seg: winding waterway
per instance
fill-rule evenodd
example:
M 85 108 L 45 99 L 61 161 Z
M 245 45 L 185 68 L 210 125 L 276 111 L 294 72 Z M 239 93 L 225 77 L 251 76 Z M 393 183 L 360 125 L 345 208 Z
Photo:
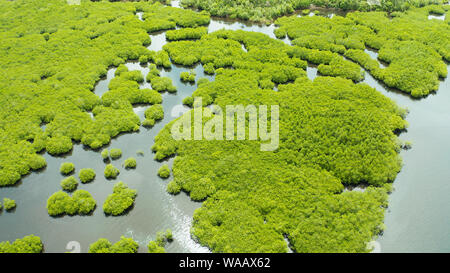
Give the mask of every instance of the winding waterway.
M 27 175 L 18 185 L 1 189 L 1 196 L 17 200 L 17 209 L 12 213 L 0 212 L 0 241 L 11 240 L 30 234 L 39 235 L 44 243 L 46 252 L 65 252 L 67 244 L 71 241 L 80 242 L 81 252 L 87 252 L 90 244 L 103 237 L 115 242 L 123 235 L 131 237 L 140 244 L 139 252 L 146 252 L 146 244 L 155 238 L 156 232 L 171 228 L 176 240 L 167 246 L 167 252 L 208 252 L 207 248 L 201 246 L 189 238 L 193 212 L 202 203 L 192 202 L 185 193 L 174 196 L 165 192 L 167 181 L 157 177 L 157 171 L 163 163 L 155 161 L 150 148 L 153 144 L 155 135 L 174 117 L 171 113 L 173 109 L 183 109 L 182 100 L 196 90 L 196 85 L 182 83 L 179 78 L 180 73 L 191 69 L 173 65 L 171 69 L 161 69 L 161 76 L 170 77 L 178 90 L 175 94 L 163 93 L 164 119 L 150 129 L 141 128 L 139 132 L 121 135 L 113 139 L 107 148 L 120 148 L 123 152 L 122 158 L 111 162 L 122 171 L 115 181 L 106 180 L 103 175 L 105 165 L 99 152 L 84 148 L 81 144 L 76 144 L 70 154 L 63 157 L 54 157 L 44 154 L 48 166 L 44 170 Z M 365 82 L 410 111 L 407 117 L 409 129 L 400 135 L 401 140 L 412 141 L 412 149 L 401 151 L 404 164 L 394 183 L 395 191 L 391 194 L 385 221 L 386 231 L 378 240 L 382 252 L 450 252 L 450 169 L 448 165 L 450 154 L 446 146 L 450 136 L 450 78 L 443 80 L 438 91 L 424 99 L 418 100 L 386 88 L 366 72 Z M 77 188 L 89 191 L 97 202 L 97 207 L 91 216 L 66 216 L 57 218 L 49 217 L 46 210 L 46 201 L 50 195 L 59 190 L 62 177 L 59 173 L 59 167 L 62 162 L 74 162 L 77 172 L 82 168 L 94 168 L 98 177 L 90 184 L 80 184 Z M 138 192 L 134 208 L 125 215 L 117 217 L 105 216 L 101 207 L 116 181 L 123 181 Z M 208 28 L 209 32 L 224 28 L 229 29 L 261 32 L 274 38 L 274 25 L 267 26 L 213 18 Z M 114 77 L 115 67 L 108 71 L 106 77 L 97 83 L 94 91 L 99 97 L 107 91 L 109 82 Z M 165 42 L 165 32 L 151 35 L 152 43 L 148 49 L 160 51 Z M 137 169 L 125 170 L 121 165 L 125 159 L 132 156 L 137 159 Z M 131 70 L 139 70 L 146 76 L 149 67 L 129 62 L 126 66 Z M 215 78 L 204 74 L 202 65 L 197 65 L 194 69 L 197 74 L 197 81 L 200 77 Z M 309 78 L 314 79 L 317 75 L 317 68 L 309 65 L 307 72 Z M 143 120 L 146 106 L 135 106 L 135 112 Z M 373 59 L 377 57 L 376 52 L 368 50 Z M 143 83 L 140 88 L 150 88 L 149 83 Z M 137 151 L 143 151 L 144 155 L 138 155 Z M 172 165 L 173 158 L 167 164 Z

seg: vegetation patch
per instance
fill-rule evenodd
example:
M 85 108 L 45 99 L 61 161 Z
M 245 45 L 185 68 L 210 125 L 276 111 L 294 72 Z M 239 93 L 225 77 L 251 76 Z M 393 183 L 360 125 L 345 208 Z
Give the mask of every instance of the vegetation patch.
M 71 197 L 66 193 L 62 191 L 59 191 L 50 196 L 47 202 L 47 210 L 49 215 L 54 216 L 61 216 L 66 214 L 71 215 L 85 215 L 91 213 L 95 209 L 96 205 L 96 201 L 92 197 L 88 191 L 82 190 L 76 190 Z
M 79 173 L 79 178 L 82 183 L 88 183 L 94 180 L 96 176 L 96 174 L 94 170 L 90 168 L 84 168 L 86 169 L 81 169 Z
M 129 189 L 127 185 L 123 182 L 119 182 L 114 185 L 113 192 L 111 195 L 109 195 L 103 205 L 103 210 L 106 214 L 110 214 L 116 216 L 123 214 L 123 213 L 133 205 L 137 194 L 136 190 Z
M 204 107 L 213 103 L 225 109 L 225 105 L 279 105 L 280 111 L 279 124 L 279 148 L 273 152 L 260 152 L 260 141 L 183 140 L 175 142 L 170 131 L 175 121 L 168 124 L 157 136 L 153 147 L 158 161 L 176 154 L 172 170 L 174 178 L 168 185 L 168 192 L 177 193 L 182 190 L 190 194 L 192 200 L 204 200 L 202 207 L 196 211 L 191 232 L 199 242 L 217 252 L 286 252 L 288 248 L 285 239 L 287 235 L 291 248 L 297 252 L 367 252 L 366 244 L 381 231 L 388 193 L 395 178 L 401 167 L 400 144 L 394 132 L 406 128 L 405 111 L 374 89 L 365 84 L 355 84 L 351 75 L 357 75 L 351 68 L 337 77 L 318 77 L 312 82 L 305 75 L 306 60 L 339 68 L 344 61 L 338 52 L 290 46 L 261 34 L 222 30 L 209 34 L 196 41 L 180 41 L 167 44 L 164 48 L 175 63 L 190 64 L 197 62 L 211 63 L 217 67 L 215 81 L 202 83 L 191 97 L 202 97 Z M 344 185 L 357 185 L 364 182 L 370 185 L 364 192 L 344 192 Z M 266 89 L 266 80 L 278 84 L 278 92 Z M 225 119 L 217 114 L 204 118 L 203 122 L 215 117 Z M 241 44 L 245 45 L 249 52 L 242 51 Z M 205 117 L 209 109 L 204 108 Z
M 139 90 L 135 85 L 143 79 L 136 72 L 122 73 L 112 83 L 111 89 L 100 98 L 93 92 L 96 82 L 107 73 L 109 67 L 122 65 L 128 60 L 144 59 L 159 66 L 170 67 L 171 63 L 165 51 L 155 52 L 146 48 L 151 42 L 148 33 L 162 30 L 188 27 L 195 28 L 209 24 L 210 18 L 206 12 L 201 13 L 165 6 L 159 3 L 145 2 L 106 2 L 82 1 L 80 5 L 69 5 L 64 0 L 41 0 L 33 1 L 0 1 L 0 41 L 0 102 L 4 105 L 10 105 L 1 109 L 0 134 L 0 186 L 13 185 L 32 170 L 43 168 L 45 164 L 43 157 L 37 153 L 44 150 L 53 155 L 63 154 L 72 150 L 73 141 L 77 141 L 96 150 L 109 143 L 111 138 L 123 132 L 131 132 L 139 129 L 140 123 L 138 116 L 134 112 L 131 104 L 141 102 L 152 103 L 161 103 L 160 97 L 152 90 Z M 143 21 L 139 20 L 135 14 L 138 10 L 143 12 Z M 42 124 L 46 125 L 45 130 L 40 129 Z M 87 112 L 92 111 L 94 118 Z
M 64 162 L 66 163 L 62 163 L 60 167 L 60 173 L 64 175 L 66 175 L 70 174 L 74 172 L 75 168 L 74 164 L 69 162 Z
M 74 191 L 77 187 L 78 186 L 78 182 L 74 176 L 70 176 L 62 180 L 60 184 L 63 190 L 70 192 Z
M 13 200 L 8 198 L 4 198 L 3 201 L 3 207 L 4 207 L 6 211 L 10 211 L 14 209 L 15 207 L 16 209 L 16 204 L 15 200 Z M 1 208 L 1 202 L 0 204 L 0 210 Z
M 119 169 L 114 166 L 115 165 L 109 164 L 105 166 L 104 175 L 107 179 L 115 179 L 120 173 Z
M 199 39 L 203 36 L 207 34 L 207 28 L 205 27 L 201 27 L 197 28 L 186 28 L 175 30 L 170 30 L 166 32 L 166 39 L 170 41 L 183 40 L 190 40 Z
M 120 240 L 117 242 L 113 244 L 108 240 L 104 238 L 102 238 L 90 245 L 89 249 L 89 253 L 137 253 L 139 247 L 138 243 L 131 238 L 129 238 L 122 236 Z
M 110 155 L 111 159 L 116 160 L 114 159 L 118 159 L 122 156 L 122 152 L 121 149 L 111 149 L 110 151 Z
M 43 245 L 40 238 L 37 236 L 33 235 L 29 235 L 17 240 L 16 240 L 12 243 L 8 242 L 10 241 L 0 242 L 0 253 L 41 253 L 43 249 Z
M 156 240 L 148 242 L 148 248 L 149 253 L 166 253 L 165 248 L 166 244 L 173 241 L 173 235 L 171 230 L 167 228 L 166 232 L 158 232 L 156 236 Z
M 415 97 L 423 97 L 438 89 L 440 81 L 439 79 L 447 76 L 447 66 L 443 60 L 450 61 L 450 49 L 448 45 L 450 41 L 450 26 L 441 20 L 429 20 L 427 16 L 437 6 L 429 6 L 422 8 L 414 8 L 405 13 L 396 13 L 395 18 L 390 18 L 388 14 L 383 12 L 358 12 L 350 13 L 345 17 L 335 16 L 331 18 L 314 16 L 310 17 L 287 17 L 279 18 L 276 22 L 280 27 L 274 31 L 278 39 L 287 35 L 295 46 L 289 54 L 319 65 L 318 72 L 323 75 L 339 76 L 358 81 L 364 78 L 357 65 L 342 59 L 341 55 L 355 62 L 367 70 L 377 79 L 384 82 L 388 86 L 398 89 Z M 367 47 L 378 50 L 378 60 L 374 60 L 363 50 Z M 381 67 L 379 61 L 383 61 L 389 65 L 385 68 Z
M 137 165 L 136 160 L 135 158 L 131 157 L 127 159 L 126 159 L 124 163 L 124 167 L 128 169 L 135 168 L 136 168 Z
M 296 10 L 303 9 L 302 14 L 306 15 L 310 13 L 309 7 L 312 5 L 319 7 L 333 8 L 345 10 L 356 10 L 367 11 L 372 10 L 395 11 L 403 11 L 408 9 L 413 6 L 420 7 L 427 4 L 441 3 L 444 1 L 436 0 L 387 0 L 374 3 L 366 0 L 356 0 L 352 1 L 332 0 L 325 1 L 319 0 L 267 0 L 265 1 L 253 0 L 233 1 L 221 0 L 181 0 L 181 5 L 185 7 L 192 7 L 207 11 L 214 16 L 236 18 L 267 23 L 280 16 L 292 13 Z
M 158 176 L 160 176 L 162 178 L 168 178 L 170 175 L 170 169 L 168 165 L 166 164 L 165 164 L 159 168 L 158 172 Z
M 187 72 L 189 71 L 182 72 L 180 75 L 180 79 L 184 82 L 188 82 L 193 83 L 195 82 L 195 78 L 196 76 L 195 72 L 191 70 L 191 71 Z

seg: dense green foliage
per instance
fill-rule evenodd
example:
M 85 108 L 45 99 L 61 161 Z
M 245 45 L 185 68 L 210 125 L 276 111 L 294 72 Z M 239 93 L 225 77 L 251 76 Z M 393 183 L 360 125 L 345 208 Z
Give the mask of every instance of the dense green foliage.
M 150 127 L 154 126 L 155 122 L 164 118 L 164 110 L 161 104 L 157 104 L 150 106 L 145 112 L 145 118 L 146 118 L 143 122 L 143 126 Z
M 162 178 L 168 178 L 170 175 L 170 169 L 168 165 L 166 164 L 165 164 L 159 168 L 158 172 L 158 176 L 160 176 Z
M 168 242 L 172 242 L 173 240 L 173 235 L 171 230 L 167 229 L 165 233 L 161 232 L 158 232 L 154 241 L 150 241 L 148 244 L 148 249 L 149 253 L 164 253 L 166 252 L 164 247 L 165 247 Z
M 166 32 L 166 39 L 170 41 L 180 40 L 199 39 L 203 36 L 207 34 L 207 28 L 205 27 L 200 27 L 198 28 L 187 28 L 175 30 L 170 30 Z
M 228 17 L 254 21 L 270 21 L 275 18 L 287 14 L 292 13 L 296 10 L 301 9 L 306 9 L 301 13 L 306 14 L 310 12 L 308 8 L 312 5 L 321 7 L 334 8 L 345 10 L 359 10 L 366 11 L 373 10 L 396 11 L 406 10 L 412 6 L 421 6 L 433 3 L 442 3 L 442 0 L 382 0 L 375 4 L 369 4 L 367 0 L 263 0 L 242 0 L 238 1 L 220 0 L 181 0 L 182 5 L 188 7 L 193 7 L 210 12 L 214 16 Z
M 79 178 L 82 183 L 88 183 L 94 180 L 96 176 L 95 170 L 90 168 L 83 168 L 85 169 L 81 169 L 79 173 Z
M 120 173 L 119 169 L 114 166 L 115 165 L 109 164 L 105 166 L 104 175 L 107 179 L 112 179 L 116 178 L 119 174 Z
M 9 211 L 15 208 L 16 208 L 16 204 L 15 200 L 10 199 L 8 198 L 4 198 L 3 201 L 3 206 L 6 211 Z M 1 202 L 0 204 L 0 210 L 1 208 Z
M 139 247 L 138 243 L 136 242 L 131 238 L 127 238 L 123 236 L 122 236 L 120 240 L 117 242 L 113 244 L 111 244 L 109 240 L 102 238 L 90 245 L 89 249 L 89 253 L 137 253 L 137 251 Z
M 47 201 L 47 210 L 49 215 L 54 216 L 58 216 L 66 214 L 71 215 L 84 215 L 88 214 L 94 210 L 96 206 L 96 201 L 92 197 L 88 191 L 82 190 L 76 190 L 71 197 L 66 193 L 62 191 L 55 192 Z
M 74 176 L 70 176 L 62 180 L 60 184 L 63 190 L 70 192 L 74 191 L 77 187 L 78 186 L 78 182 Z
M 316 16 L 310 17 L 282 17 L 275 22 L 280 26 L 274 33 L 280 38 L 288 35 L 295 46 L 290 53 L 291 55 L 319 65 L 318 70 L 322 75 L 343 76 L 357 81 L 361 79 L 358 72 L 358 67 L 349 62 L 345 65 L 338 53 L 357 63 L 371 73 L 375 78 L 384 82 L 387 86 L 396 88 L 417 97 L 425 96 L 439 88 L 439 79 L 447 76 L 447 67 L 444 60 L 450 61 L 450 25 L 440 20 L 429 20 L 427 15 L 439 6 L 428 6 L 420 9 L 412 9 L 405 13 L 399 13 L 393 18 L 389 18 L 387 14 L 382 12 L 361 12 L 349 13 L 345 18 L 338 16 L 328 18 Z M 388 64 L 386 68 L 381 67 L 379 61 L 373 59 L 363 50 L 367 47 L 378 50 L 378 59 Z M 342 64 L 335 64 L 336 60 Z
M 82 1 L 81 5 L 68 5 L 66 0 L 19 0 L 15 1 L 0 1 L 0 103 L 7 106 L 0 111 L 0 187 L 14 184 L 31 171 L 42 168 L 46 165 L 44 158 L 37 153 L 45 149 L 50 154 L 63 154 L 69 152 L 73 146 L 72 141 L 79 141 L 83 144 L 95 149 L 109 143 L 111 138 L 122 132 L 131 132 L 139 129 L 140 123 L 138 116 L 134 112 L 131 104 L 144 101 L 152 103 L 161 103 L 160 97 L 152 90 L 138 90 L 136 80 L 143 79 L 134 72 L 121 74 L 114 82 L 112 88 L 100 98 L 92 92 L 97 81 L 107 74 L 108 67 L 121 65 L 128 60 L 138 60 L 143 56 L 150 62 L 167 67 L 171 65 L 166 51 L 154 52 L 146 48 L 151 42 L 148 33 L 161 30 L 187 27 L 192 28 L 208 24 L 210 19 L 208 14 L 164 6 L 159 3 L 146 2 L 116 2 L 118 3 Z M 139 11 L 143 12 L 143 22 L 134 14 Z M 45 130 L 39 128 L 42 123 L 46 125 Z M 87 112 L 92 111 L 94 118 Z
M 137 165 L 136 160 L 135 158 L 131 157 L 129 158 L 124 161 L 124 167 L 128 169 L 132 168 L 136 168 Z
M 185 82 L 187 82 L 194 83 L 195 81 L 196 75 L 194 71 L 186 71 L 181 73 L 180 74 L 180 79 Z
M 116 159 L 120 158 L 122 156 L 122 152 L 121 149 L 114 148 L 110 150 L 110 155 L 111 159 L 115 160 Z
M 170 181 L 167 185 L 167 192 L 171 194 L 175 195 L 179 193 L 180 193 L 181 189 L 181 186 L 175 181 L 174 180 Z
M 109 195 L 103 205 L 103 210 L 106 214 L 110 214 L 115 216 L 123 214 L 126 210 L 133 206 L 135 198 L 136 198 L 137 192 L 136 190 L 129 189 L 127 185 L 123 182 L 119 182 L 113 186 L 113 193 Z
M 41 253 L 43 249 L 43 245 L 40 238 L 36 236 L 32 235 L 28 235 L 30 236 L 25 236 L 24 238 L 18 239 L 11 243 L 8 241 L 4 242 L 0 242 L 0 253 Z
M 167 77 L 152 76 L 154 75 L 151 70 L 147 76 L 147 80 L 151 83 L 152 89 L 153 89 L 159 92 L 163 92 L 167 91 L 171 93 L 176 92 L 176 88 L 173 84 L 171 78 Z
M 61 164 L 60 169 L 60 173 L 64 175 L 67 175 L 73 172 L 74 172 L 75 168 L 74 164 L 70 162 L 65 162 Z
M 192 95 L 202 97 L 204 106 L 214 103 L 225 109 L 225 105 L 280 105 L 280 145 L 275 152 L 260 152 L 260 141 L 239 141 L 193 140 L 175 141 L 169 131 L 174 122 L 169 123 L 157 136 L 153 148 L 159 160 L 176 155 L 172 170 L 174 178 L 168 185 L 168 192 L 177 193 L 182 190 L 190 194 L 192 200 L 205 200 L 201 208 L 195 212 L 192 233 L 199 242 L 217 252 L 287 252 L 286 235 L 293 250 L 300 252 L 367 252 L 366 243 L 382 231 L 382 222 L 391 184 L 401 167 L 401 161 L 398 155 L 400 144 L 394 132 L 406 128 L 405 111 L 374 89 L 365 84 L 356 84 L 341 77 L 317 77 L 313 82 L 307 78 L 304 69 L 307 61 L 335 67 L 354 67 L 350 61 L 343 60 L 339 53 L 296 46 L 292 47 L 261 34 L 238 31 L 217 31 L 194 41 L 173 42 L 163 46 L 175 63 L 191 65 L 197 62 L 213 64 L 217 68 L 215 81 L 202 83 Z M 343 191 L 344 185 L 366 183 L 370 185 L 364 192 Z M 264 79 L 278 84 L 278 92 L 265 88 Z M 343 75 L 352 80 L 352 68 Z M 248 52 L 242 51 L 241 43 L 245 45 Z M 332 63 L 339 58 L 342 63 Z
M 104 161 L 105 160 L 109 159 L 109 150 L 107 149 L 103 149 L 101 153 L 101 155 Z

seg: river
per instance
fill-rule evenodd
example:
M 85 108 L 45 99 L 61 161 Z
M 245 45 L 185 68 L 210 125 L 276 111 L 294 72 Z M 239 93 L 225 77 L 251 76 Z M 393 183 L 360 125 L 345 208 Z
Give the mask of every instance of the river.
M 161 69 L 161 76 L 169 76 L 178 90 L 175 94 L 163 93 L 164 119 L 150 129 L 141 128 L 139 132 L 121 135 L 113 139 L 107 148 L 120 148 L 123 152 L 121 159 L 111 162 L 122 171 L 114 182 L 106 180 L 103 175 L 105 165 L 99 153 L 76 144 L 70 154 L 63 157 L 54 157 L 44 153 L 48 165 L 44 170 L 25 176 L 18 185 L 1 189 L 1 196 L 15 199 L 18 205 L 14 213 L 0 212 L 0 241 L 11 240 L 30 234 L 40 235 L 45 247 L 45 252 L 65 252 L 68 243 L 73 240 L 80 244 L 82 252 L 87 252 L 90 244 L 103 237 L 115 242 L 123 235 L 131 237 L 140 244 L 139 252 L 146 252 L 146 244 L 155 238 L 156 232 L 171 228 L 176 240 L 165 247 L 168 252 L 209 252 L 207 248 L 201 246 L 190 239 L 190 229 L 194 210 L 202 205 L 198 202 L 192 202 L 185 193 L 175 196 L 169 195 L 165 190 L 168 181 L 157 177 L 157 171 L 163 163 L 153 160 L 154 155 L 149 148 L 153 145 L 155 136 L 173 117 L 170 112 L 174 109 L 183 109 L 182 100 L 196 90 L 196 84 L 181 83 L 179 74 L 190 69 L 173 65 L 171 69 Z M 391 194 L 385 220 L 386 231 L 377 241 L 382 252 L 450 252 L 450 169 L 448 165 L 450 153 L 445 147 L 450 137 L 450 78 L 443 80 L 438 91 L 424 99 L 418 100 L 385 87 L 366 72 L 365 82 L 410 111 L 407 118 L 410 125 L 407 131 L 401 134 L 399 138 L 412 142 L 412 148 L 401 152 L 404 164 L 394 183 L 395 191 Z M 59 190 L 62 177 L 59 173 L 59 167 L 62 162 L 74 162 L 77 172 L 82 168 L 93 168 L 98 176 L 90 184 L 80 184 L 77 188 L 89 191 L 97 202 L 97 207 L 91 216 L 67 216 L 56 218 L 48 216 L 46 209 L 46 201 L 50 195 Z M 112 191 L 112 185 L 118 181 L 123 181 L 138 192 L 134 208 L 125 215 L 117 217 L 105 216 L 101 207 L 106 198 Z M 224 28 L 229 29 L 261 32 L 274 38 L 274 25 L 259 25 L 213 18 L 207 30 L 210 32 Z M 100 96 L 107 91 L 108 82 L 114 77 L 115 67 L 108 71 L 107 76 L 97 83 L 94 92 Z M 159 51 L 166 42 L 164 31 L 151 35 L 152 43 L 148 49 Z M 125 171 L 120 165 L 131 155 L 137 159 L 137 169 Z M 146 76 L 149 67 L 129 62 L 126 66 L 131 70 L 139 70 Z M 196 65 L 197 78 L 206 77 L 213 81 L 213 76 L 206 76 L 201 65 Z M 306 71 L 311 80 L 317 75 L 317 68 L 311 65 Z M 135 106 L 135 111 L 143 121 L 146 106 Z M 140 88 L 149 88 L 149 83 L 143 83 Z M 376 58 L 376 52 L 370 51 L 371 56 Z M 143 151 L 144 155 L 137 155 L 137 151 Z M 291 44 L 287 37 L 284 42 Z M 167 162 L 171 166 L 173 158 Z

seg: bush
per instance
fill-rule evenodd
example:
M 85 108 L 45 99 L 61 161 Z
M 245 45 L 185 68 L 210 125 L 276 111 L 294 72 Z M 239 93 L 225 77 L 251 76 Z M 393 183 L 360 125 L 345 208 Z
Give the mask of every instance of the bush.
M 50 138 L 49 138 L 46 143 L 46 149 L 49 154 L 54 155 L 58 155 L 67 153 L 71 151 L 73 146 L 72 140 L 69 137 L 65 136 L 55 136 Z
M 165 235 L 165 237 L 168 242 L 172 242 L 173 240 L 173 234 L 171 229 L 167 229 Z
M 114 179 L 118 176 L 120 172 L 119 169 L 118 169 L 111 164 L 108 164 L 105 168 L 104 172 L 104 176 L 108 179 Z
M 170 78 L 166 77 L 155 77 L 151 79 L 151 83 L 152 89 L 157 90 L 155 91 L 162 92 L 167 91 L 172 93 L 177 91 L 175 90 L 177 90 L 175 86 L 173 86 L 172 81 Z
M 94 180 L 96 176 L 96 174 L 94 170 L 90 168 L 83 168 L 85 169 L 81 169 L 79 173 L 79 178 L 82 183 L 86 183 L 90 182 Z
M 155 120 L 151 119 L 145 119 L 142 123 L 143 126 L 146 127 L 153 127 L 155 123 Z
M 3 201 L 3 205 L 6 211 L 9 211 L 15 208 L 16 206 L 16 204 L 15 200 L 13 200 L 8 198 L 4 198 Z
M 194 101 L 194 99 L 190 96 L 187 97 L 183 99 L 183 104 L 188 106 L 192 106 L 192 105 Z
M 148 61 L 148 56 L 144 55 L 143 55 L 139 57 L 139 60 L 140 64 L 146 64 Z
M 203 200 L 214 193 L 216 189 L 215 188 L 215 187 L 209 178 L 202 178 L 197 182 L 196 187 L 195 187 L 191 190 L 190 195 L 191 199 L 195 201 L 199 201 Z
M 191 70 L 190 72 L 181 72 L 180 77 L 181 81 L 195 83 L 195 80 L 196 76 L 195 72 Z
M 78 184 L 78 182 L 75 177 L 71 176 L 62 180 L 60 184 L 63 190 L 70 192 L 75 190 L 77 188 Z
M 53 194 L 47 201 L 47 210 L 49 215 L 53 216 L 57 216 L 66 214 L 70 215 L 74 215 L 78 214 L 83 215 L 88 214 L 94 210 L 96 205 L 96 201 L 92 197 L 88 191 L 82 190 L 76 190 L 71 198 L 66 192 L 60 191 Z
M 108 149 L 104 149 L 103 151 L 102 149 L 101 155 L 104 161 L 105 160 L 109 158 L 109 153 Z
M 179 193 L 180 193 L 181 189 L 181 187 L 178 183 L 173 180 L 169 182 L 167 186 L 167 192 L 171 194 L 175 195 Z
M 160 246 L 154 241 L 150 241 L 148 245 L 148 252 L 151 253 L 166 253 L 165 249 L 163 249 L 165 248 Z
M 131 157 L 127 159 L 126 159 L 124 163 L 124 167 L 128 169 L 129 168 L 136 168 L 137 165 L 136 160 L 135 158 Z
M 168 165 L 166 164 L 163 165 L 163 166 L 159 168 L 158 172 L 158 176 L 159 176 L 164 179 L 169 177 L 170 175 L 170 169 Z
M 36 236 L 32 235 L 31 235 L 21 238 L 23 239 L 18 239 L 11 243 L 8 241 L 4 242 L 0 242 L 0 253 L 41 253 L 43 249 L 43 245 L 40 238 Z
M 147 110 L 146 108 L 145 115 L 146 119 L 158 121 L 164 118 L 164 112 L 163 108 L 161 104 L 151 105 Z
M 74 173 L 75 168 L 74 164 L 69 162 L 64 162 L 66 163 L 62 163 L 60 167 L 60 173 L 64 175 L 67 175 L 72 173 L 73 171 Z
M 170 30 L 166 32 L 166 39 L 170 41 L 180 40 L 195 39 L 199 39 L 203 36 L 207 34 L 207 28 L 205 27 L 202 27 L 198 28 L 185 28 L 174 30 Z
M 109 242 L 109 240 L 102 238 L 100 239 L 96 242 L 90 245 L 89 249 L 89 253 L 137 253 L 139 246 L 137 242 L 136 242 L 131 238 L 127 238 L 123 236 L 122 236 L 120 240 L 113 245 Z
M 115 160 L 116 159 L 120 158 L 122 156 L 122 152 L 121 149 L 111 149 L 110 151 L 110 155 L 111 159 Z
M 123 182 L 119 182 L 114 185 L 113 192 L 111 195 L 109 195 L 103 205 L 103 210 L 105 214 L 109 214 L 117 216 L 122 214 L 133 205 L 137 194 L 136 190 L 129 189 L 127 185 Z

